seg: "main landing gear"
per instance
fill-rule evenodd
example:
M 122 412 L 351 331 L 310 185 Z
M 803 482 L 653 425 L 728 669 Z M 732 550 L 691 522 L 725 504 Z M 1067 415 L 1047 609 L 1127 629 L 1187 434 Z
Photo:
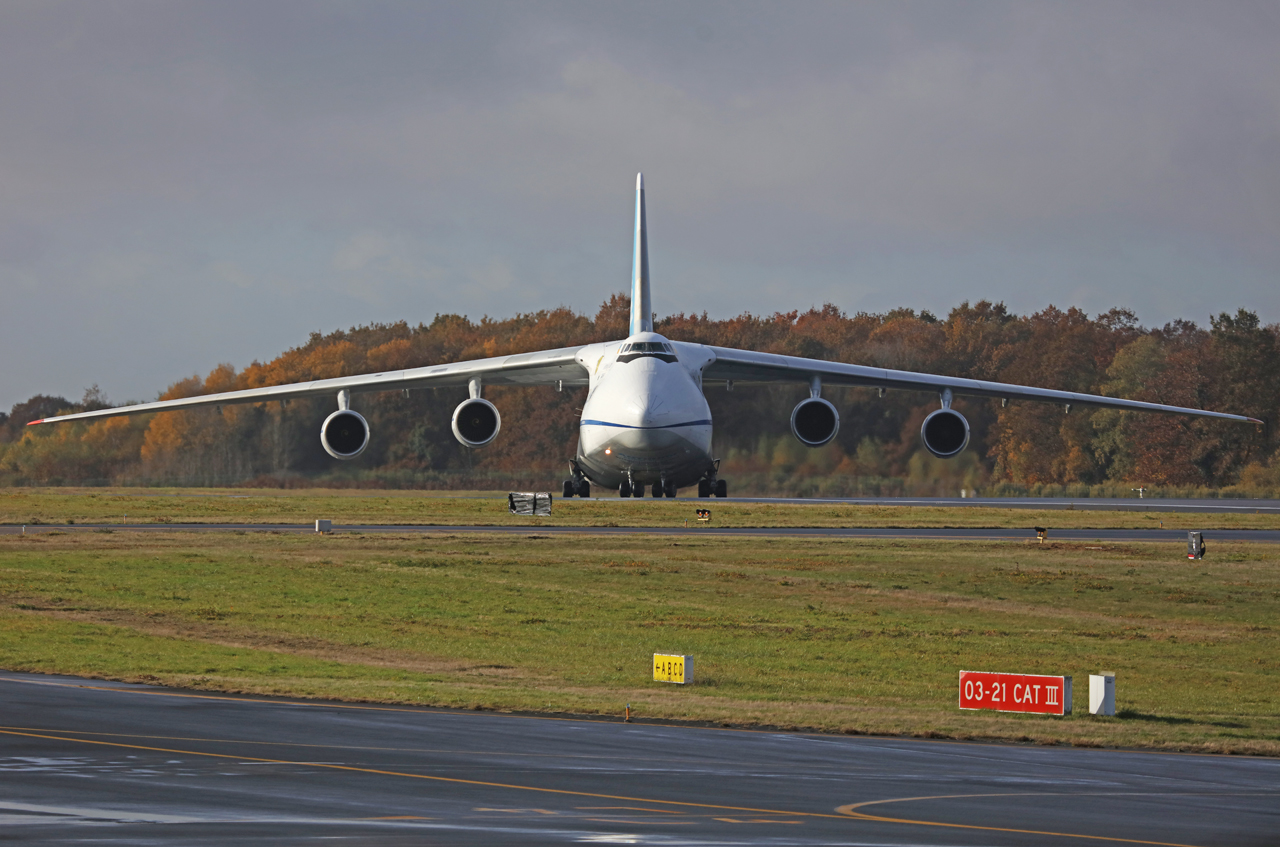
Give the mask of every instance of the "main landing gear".
M 582 472 L 574 462 L 570 462 L 573 474 L 573 478 L 564 480 L 562 490 L 563 497 L 567 498 L 571 498 L 576 495 L 585 498 L 590 496 L 590 483 Z
M 713 481 L 704 479 L 699 482 L 698 487 L 699 497 L 705 498 L 713 496 L 719 498 L 723 498 L 727 497 L 727 482 L 722 479 L 717 479 Z
M 727 481 L 718 478 L 718 472 L 719 460 L 717 459 L 711 466 L 704 477 L 698 483 L 698 495 L 701 499 L 713 496 L 720 498 L 727 498 Z

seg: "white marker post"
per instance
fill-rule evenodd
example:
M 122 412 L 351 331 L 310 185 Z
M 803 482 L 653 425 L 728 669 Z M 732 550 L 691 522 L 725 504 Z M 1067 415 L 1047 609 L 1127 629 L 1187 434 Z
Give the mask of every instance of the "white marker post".
M 1098 674 L 1090 674 L 1090 714 L 1094 715 L 1109 716 L 1115 716 L 1115 676 L 1114 672 L 1103 671 Z

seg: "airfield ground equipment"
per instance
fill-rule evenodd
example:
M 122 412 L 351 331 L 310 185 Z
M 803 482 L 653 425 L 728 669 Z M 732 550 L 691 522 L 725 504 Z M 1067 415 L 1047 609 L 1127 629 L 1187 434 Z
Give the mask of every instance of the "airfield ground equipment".
M 551 516 L 552 495 L 546 492 L 526 493 L 511 492 L 508 496 L 510 514 L 534 516 Z

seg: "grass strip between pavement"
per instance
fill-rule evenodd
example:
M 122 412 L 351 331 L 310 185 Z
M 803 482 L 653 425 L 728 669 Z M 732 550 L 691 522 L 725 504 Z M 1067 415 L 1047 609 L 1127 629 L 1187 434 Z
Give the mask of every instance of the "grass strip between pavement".
M 1180 544 L 967 542 L 715 537 L 485 535 L 460 532 L 393 534 L 192 533 L 110 531 L 0 536 L 0 666 L 243 693 L 585 714 L 620 714 L 628 703 L 638 717 L 825 730 L 1280 755 L 1280 569 L 1275 545 L 1217 543 L 1204 561 L 1188 562 Z M 1074 675 L 1074 714 L 1065 718 L 959 711 L 956 674 L 962 669 Z M 694 655 L 695 684 L 683 688 L 651 681 L 654 651 Z M 1117 718 L 1088 716 L 1088 674 L 1103 669 L 1117 672 Z

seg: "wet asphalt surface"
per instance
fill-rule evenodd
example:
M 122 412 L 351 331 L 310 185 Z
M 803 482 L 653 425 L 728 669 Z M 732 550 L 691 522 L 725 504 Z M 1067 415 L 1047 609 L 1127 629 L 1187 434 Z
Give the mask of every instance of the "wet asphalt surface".
M 300 844 L 321 841 L 358 844 L 943 845 L 1103 844 L 1268 845 L 1280 844 L 1280 760 L 724 729 L 216 695 L 62 677 L 0 672 L 0 842 L 51 844 Z

